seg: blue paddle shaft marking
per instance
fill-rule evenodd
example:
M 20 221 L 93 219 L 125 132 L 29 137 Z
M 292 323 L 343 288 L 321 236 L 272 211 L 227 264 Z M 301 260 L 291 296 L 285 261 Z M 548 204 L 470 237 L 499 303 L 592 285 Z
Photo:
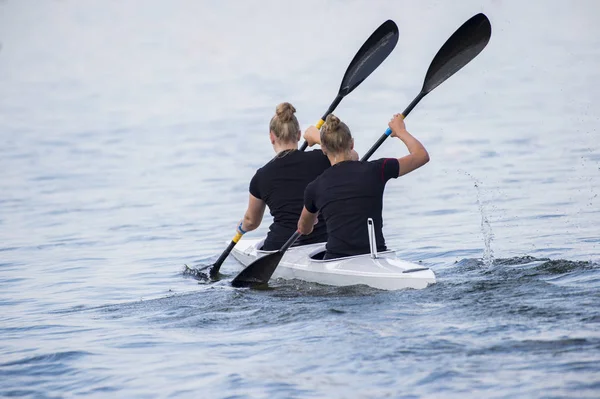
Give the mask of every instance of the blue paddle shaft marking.
M 386 131 L 385 130 L 385 135 L 388 136 L 390 136 L 392 132 L 391 128 L 388 127 Z

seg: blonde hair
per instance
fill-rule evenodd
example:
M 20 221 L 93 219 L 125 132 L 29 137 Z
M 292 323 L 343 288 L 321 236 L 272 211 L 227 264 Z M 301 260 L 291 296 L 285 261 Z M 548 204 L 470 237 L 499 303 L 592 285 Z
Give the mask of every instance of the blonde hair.
M 276 114 L 272 118 L 269 125 L 270 132 L 273 132 L 276 137 L 283 142 L 298 142 L 299 138 L 300 127 L 297 119 L 295 115 L 296 109 L 287 101 L 276 106 Z
M 352 136 L 349 127 L 337 117 L 330 113 L 326 118 L 326 120 L 320 131 L 321 145 L 328 151 L 334 154 L 344 153 L 352 149 Z

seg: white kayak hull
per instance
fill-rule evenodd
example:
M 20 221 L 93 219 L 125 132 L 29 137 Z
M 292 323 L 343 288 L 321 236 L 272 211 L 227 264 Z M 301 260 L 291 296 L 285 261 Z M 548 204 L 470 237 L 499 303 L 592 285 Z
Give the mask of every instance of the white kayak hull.
M 407 288 L 421 289 L 436 282 L 435 275 L 432 270 L 418 264 L 398 259 L 393 251 L 381 252 L 375 259 L 369 254 L 324 261 L 311 259 L 311 255 L 324 250 L 326 244 L 320 243 L 289 248 L 271 278 L 296 279 L 328 285 L 338 286 L 363 285 L 385 290 L 395 290 Z M 258 250 L 262 246 L 263 240 L 259 239 L 241 239 L 232 251 L 232 255 L 245 267 L 257 259 L 271 252 Z

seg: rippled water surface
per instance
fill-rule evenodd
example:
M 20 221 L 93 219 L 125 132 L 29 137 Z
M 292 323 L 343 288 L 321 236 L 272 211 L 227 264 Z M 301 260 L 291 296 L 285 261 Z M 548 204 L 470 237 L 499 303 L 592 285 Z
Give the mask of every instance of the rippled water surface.
M 240 1 L 6 1 L 0 1 L 0 396 L 43 398 L 73 397 L 174 398 L 571 397 L 600 397 L 600 70 L 600 6 L 595 1 L 461 1 L 246 2 Z M 315 122 L 335 96 L 342 74 L 357 49 L 377 26 L 390 17 L 400 26 L 400 42 L 386 62 L 339 106 L 336 113 L 352 127 L 358 152 L 363 154 L 386 128 L 387 121 L 419 92 L 426 69 L 440 46 L 459 25 L 477 12 L 485 12 L 494 27 L 490 44 L 474 61 L 426 97 L 407 119 L 407 128 L 427 146 L 432 160 L 427 166 L 388 185 L 384 201 L 385 237 L 401 258 L 425 264 L 435 271 L 439 283 L 422 290 L 382 291 L 363 286 L 337 288 L 297 281 L 272 280 L 269 290 L 233 289 L 228 283 L 241 267 L 229 258 L 221 270 L 229 277 L 214 284 L 200 283 L 182 274 L 183 265 L 200 266 L 213 262 L 231 238 L 246 206 L 249 178 L 272 154 L 266 128 L 277 102 L 292 101 L 304 128 Z M 375 156 L 399 156 L 407 152 L 399 142 L 388 139 Z M 251 237 L 264 235 L 269 217 Z

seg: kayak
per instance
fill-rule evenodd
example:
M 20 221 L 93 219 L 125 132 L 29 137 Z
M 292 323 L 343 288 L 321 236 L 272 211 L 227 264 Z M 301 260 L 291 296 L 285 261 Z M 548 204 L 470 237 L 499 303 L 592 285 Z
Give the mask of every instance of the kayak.
M 417 289 L 422 289 L 436 282 L 435 273 L 430 269 L 418 264 L 397 258 L 394 251 L 380 252 L 374 255 L 368 254 L 347 257 L 330 260 L 322 260 L 325 250 L 325 243 L 314 244 L 292 247 L 287 250 L 271 278 L 295 279 L 335 286 L 365 285 L 375 288 L 386 290 L 395 290 L 408 288 Z M 256 260 L 275 251 L 261 251 L 264 239 L 241 239 L 232 251 L 232 255 L 245 267 Z

